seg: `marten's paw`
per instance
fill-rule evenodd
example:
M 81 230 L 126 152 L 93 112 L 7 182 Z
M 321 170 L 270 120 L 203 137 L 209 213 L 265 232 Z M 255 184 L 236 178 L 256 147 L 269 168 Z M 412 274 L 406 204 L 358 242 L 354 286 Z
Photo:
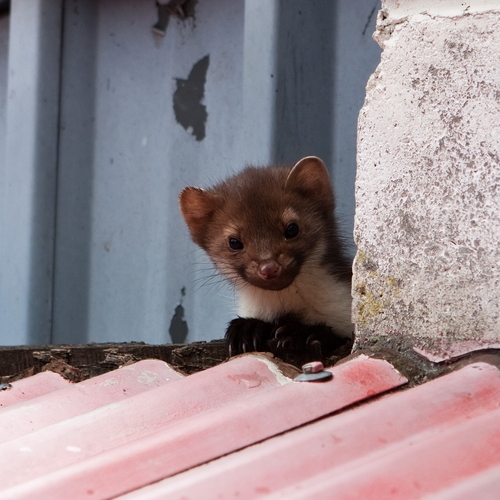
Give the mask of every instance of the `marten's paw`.
M 267 342 L 271 337 L 274 325 L 258 319 L 252 318 L 244 318 L 238 317 L 230 322 L 225 335 L 226 342 L 228 346 L 230 357 L 235 355 L 253 351 L 268 351 Z
M 338 348 L 347 341 L 335 333 L 333 329 L 325 324 L 306 325 L 293 315 L 288 315 L 281 318 L 278 323 L 273 332 L 273 337 L 276 342 L 276 347 L 278 356 L 281 352 L 292 351 L 299 353 L 309 353 L 319 359 L 330 356 L 333 351 Z

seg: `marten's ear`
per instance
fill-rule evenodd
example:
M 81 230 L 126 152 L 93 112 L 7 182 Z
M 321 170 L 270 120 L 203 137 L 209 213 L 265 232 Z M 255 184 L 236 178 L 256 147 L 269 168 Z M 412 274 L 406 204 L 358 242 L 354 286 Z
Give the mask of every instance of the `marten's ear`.
M 302 159 L 293 167 L 288 176 L 286 182 L 286 189 L 298 192 L 305 196 L 318 197 L 333 201 L 333 194 L 329 179 L 327 168 L 320 158 L 313 156 L 309 156 Z
M 221 200 L 215 195 L 203 189 L 194 187 L 187 187 L 180 193 L 179 200 L 180 210 L 192 236 L 194 242 L 201 245 L 208 225 L 214 212 L 221 205 Z

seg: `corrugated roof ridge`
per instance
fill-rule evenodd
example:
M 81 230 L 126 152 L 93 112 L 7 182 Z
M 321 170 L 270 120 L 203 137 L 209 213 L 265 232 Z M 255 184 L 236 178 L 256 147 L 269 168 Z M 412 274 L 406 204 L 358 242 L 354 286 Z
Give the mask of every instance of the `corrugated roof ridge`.
M 421 500 L 470 500 L 475 498 L 482 500 L 498 500 L 500 488 L 500 465 L 496 465 L 466 478 L 447 489 L 424 496 Z
M 10 388 L 0 392 L 0 412 L 4 409 L 15 404 L 46 394 L 65 388 L 71 383 L 58 374 L 50 371 L 46 371 L 38 373 L 27 378 L 12 382 Z
M 162 360 L 143 360 L 138 362 L 75 384 L 67 385 L 61 389 L 0 409 L 0 444 L 12 440 L 54 424 L 86 414 L 110 404 L 115 401 L 129 398 L 149 390 L 183 378 L 184 377 Z
M 25 474 L 21 466 L 32 467 L 26 462 L 31 456 L 21 457 L 18 450 L 26 448 L 38 448 L 38 453 L 55 452 L 61 439 L 70 441 L 73 447 L 84 448 L 85 444 L 91 443 L 93 447 L 92 455 L 122 444 L 120 433 L 111 434 L 103 431 L 114 422 L 113 416 L 119 421 L 122 416 L 132 409 L 138 411 L 136 424 L 132 423 L 130 412 L 122 432 L 126 431 L 129 440 L 136 440 L 140 430 L 144 436 L 157 432 L 159 428 L 167 427 L 177 420 L 182 419 L 191 414 L 203 412 L 221 403 L 227 404 L 257 392 L 267 391 L 279 385 L 275 376 L 263 361 L 254 357 L 244 357 L 225 363 L 206 371 L 195 374 L 168 385 L 158 387 L 115 403 L 109 404 L 92 411 L 84 413 L 0 445 L 0 485 L 13 484 L 16 476 Z M 64 458 L 56 454 L 51 463 L 44 463 L 44 467 L 53 466 Z M 66 454 L 64 464 L 69 460 L 77 461 L 80 455 L 72 453 Z M 98 451 L 94 450 L 98 443 L 102 448 Z M 109 440 L 105 442 L 95 443 L 98 439 Z M 169 413 L 169 403 L 174 412 Z M 160 407 L 163 403 L 168 407 Z M 172 407 L 173 402 L 178 406 Z
M 106 482 L 97 484 L 93 489 L 96 498 L 109 497 L 162 478 L 266 438 L 377 393 L 397 386 L 406 380 L 385 361 L 363 357 L 333 369 L 335 376 L 333 383 L 319 384 L 294 383 L 261 393 L 260 397 L 246 398 L 224 406 L 224 411 L 215 408 L 199 417 L 194 416 L 173 425 L 166 429 L 111 449 L 85 461 L 46 474 L 42 477 L 14 487 L 4 492 L 9 495 L 16 492 L 17 498 L 30 498 L 34 493 L 57 497 L 57 491 L 71 491 L 71 498 L 85 498 L 76 495 L 101 477 L 106 476 Z M 249 434 L 252 426 L 258 434 Z M 133 480 L 137 483 L 133 486 L 128 482 Z M 135 464 L 131 469 L 130 459 Z M 192 455 L 195 448 L 198 455 Z M 134 478 L 129 474 L 133 470 Z
M 406 500 L 410 498 L 416 498 L 413 491 L 401 493 L 401 486 L 399 482 L 399 491 L 390 491 L 374 486 L 384 480 L 380 479 L 387 473 L 397 475 L 397 466 L 406 460 L 414 462 L 416 453 L 438 449 L 442 453 L 443 447 L 451 444 L 455 445 L 455 452 L 457 443 L 462 444 L 458 439 L 466 435 L 466 442 L 471 444 L 469 435 L 473 435 L 476 442 L 481 431 L 487 435 L 479 442 L 483 445 L 488 443 L 492 436 L 492 428 L 496 429 L 500 420 L 500 408 L 471 418 L 456 424 L 449 428 L 431 428 L 368 454 L 346 463 L 279 490 L 268 496 L 267 498 L 307 499 L 313 497 L 318 500 L 323 499 L 327 500 L 331 498 L 331 492 L 335 491 L 336 498 L 340 499 L 345 498 L 385 498 L 389 495 L 394 499 Z M 443 462 L 453 460 L 453 454 L 443 457 Z M 489 459 L 494 458 L 487 454 L 488 448 L 483 446 L 482 451 Z M 369 490 L 377 492 L 377 497 L 370 496 Z M 406 470 L 406 475 L 411 476 L 411 470 Z M 495 457 L 500 464 L 500 455 Z M 443 468 L 440 472 L 443 481 Z M 366 484 L 371 477 L 372 483 Z M 404 478 L 404 473 L 398 476 Z M 412 447 L 410 454 L 407 450 Z M 418 489 L 423 489 L 421 484 Z M 450 474 L 454 477 L 455 473 Z
M 386 454 L 385 448 L 391 437 L 397 438 L 396 445 L 400 450 L 402 441 L 423 436 L 428 431 L 427 426 L 431 425 L 433 435 L 437 435 L 442 427 L 465 421 L 477 413 L 485 414 L 498 409 L 500 398 L 500 375 L 497 369 L 490 364 L 471 363 L 462 370 L 436 379 L 416 388 L 391 394 L 372 402 L 324 419 L 284 434 L 231 455 L 185 472 L 144 489 L 144 496 L 139 489 L 123 498 L 131 498 L 177 498 L 183 495 L 189 497 L 195 491 L 204 491 L 204 498 L 216 498 L 217 494 L 210 494 L 210 484 L 223 485 L 224 493 L 230 497 L 234 494 L 232 487 L 237 484 L 240 498 L 252 498 L 246 493 L 251 484 L 266 491 L 266 483 L 258 481 L 276 464 L 280 464 L 280 480 L 297 480 L 297 474 L 287 472 L 286 461 L 291 457 L 295 457 L 295 471 L 322 470 L 327 467 L 326 478 L 337 475 L 336 471 L 349 470 L 359 457 L 354 446 L 360 446 L 361 459 L 370 461 L 374 459 L 373 446 L 381 452 L 382 456 Z M 404 426 L 399 432 L 408 432 L 400 437 L 395 436 L 398 424 L 397 408 L 403 411 L 411 410 L 406 414 Z M 431 398 L 432 391 L 437 391 L 444 397 L 439 397 L 437 402 Z M 224 481 L 217 472 L 218 467 L 224 467 Z M 393 419 L 384 425 L 380 417 Z M 298 452 L 289 449 L 292 441 Z M 331 444 L 331 449 L 325 454 L 327 443 Z M 437 422 L 438 417 L 445 417 L 445 422 Z M 376 427 L 372 430 L 366 427 L 371 423 Z M 466 408 L 462 403 L 467 392 Z M 463 395 L 453 388 L 458 386 Z M 477 410 L 477 405 L 488 405 Z M 336 489 L 329 488 L 330 495 Z M 414 425 L 408 429 L 407 423 Z M 281 498 L 289 498 L 282 493 Z M 443 413 L 443 408 L 447 408 L 447 412 Z M 304 484 L 304 491 L 308 491 Z

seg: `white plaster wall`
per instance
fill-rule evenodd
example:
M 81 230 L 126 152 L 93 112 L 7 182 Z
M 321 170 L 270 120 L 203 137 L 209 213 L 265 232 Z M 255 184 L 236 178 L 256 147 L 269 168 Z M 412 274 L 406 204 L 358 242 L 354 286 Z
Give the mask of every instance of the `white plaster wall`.
M 368 83 L 366 102 L 359 116 L 355 235 L 358 251 L 354 265 L 353 308 L 359 346 L 372 344 L 382 338 L 405 339 L 434 361 L 484 347 L 500 347 L 500 197 L 500 9 L 490 2 L 395 2 L 384 2 L 375 36 L 384 50 L 380 64 Z

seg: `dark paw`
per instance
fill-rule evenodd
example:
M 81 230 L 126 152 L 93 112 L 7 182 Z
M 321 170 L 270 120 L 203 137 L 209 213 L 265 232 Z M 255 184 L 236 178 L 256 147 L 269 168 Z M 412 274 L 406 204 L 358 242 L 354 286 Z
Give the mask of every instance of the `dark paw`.
M 267 342 L 270 340 L 274 326 L 270 323 L 265 322 L 261 320 L 252 318 L 242 318 L 238 317 L 230 322 L 225 335 L 226 343 L 228 346 L 230 357 L 242 353 L 254 351 L 264 351 L 268 350 Z
M 332 328 L 324 324 L 308 325 L 303 323 L 297 318 L 291 315 L 282 318 L 278 321 L 278 325 L 274 330 L 273 337 L 278 355 L 284 352 L 292 352 L 305 355 L 309 358 L 321 359 L 330 356 L 335 349 L 337 349 L 346 342 L 346 339 L 336 335 Z

